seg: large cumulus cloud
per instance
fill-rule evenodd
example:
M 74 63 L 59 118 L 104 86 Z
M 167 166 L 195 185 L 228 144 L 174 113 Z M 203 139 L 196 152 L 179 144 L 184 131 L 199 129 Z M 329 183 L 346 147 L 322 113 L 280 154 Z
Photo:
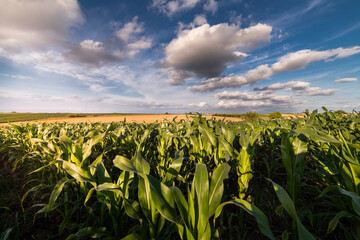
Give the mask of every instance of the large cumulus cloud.
M 43 49 L 66 41 L 67 32 L 70 27 L 79 25 L 85 21 L 77 1 L 75 0 L 41 0 L 29 1 L 7 0 L 2 0 L 0 10 L 0 47 L 4 48 L 8 51 L 20 51 L 24 48 L 39 49 Z
M 190 29 L 184 29 L 179 31 L 178 36 L 169 43 L 165 50 L 166 58 L 162 62 L 162 66 L 170 68 L 172 72 L 185 72 L 188 74 L 181 74 L 187 77 L 191 75 L 201 78 L 210 78 L 219 76 L 226 68 L 226 64 L 244 59 L 248 54 L 242 51 L 249 51 L 270 40 L 270 34 L 272 30 L 271 26 L 264 24 L 259 24 L 243 29 L 236 25 L 231 25 L 224 23 L 211 26 L 206 23 Z M 170 75 L 169 83 L 177 84 L 185 79 L 171 79 Z

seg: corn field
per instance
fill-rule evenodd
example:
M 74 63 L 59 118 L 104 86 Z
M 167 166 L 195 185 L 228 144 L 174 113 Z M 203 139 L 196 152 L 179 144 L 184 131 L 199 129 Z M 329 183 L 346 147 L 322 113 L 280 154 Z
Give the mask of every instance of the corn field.
M 22 208 L 17 224 L 10 226 L 2 225 L 0 239 L 26 239 L 20 224 L 46 224 L 57 227 L 50 239 L 182 239 L 186 240 L 231 239 L 360 239 L 360 114 L 356 112 L 349 114 L 336 113 L 325 108 L 323 113 L 305 111 L 306 118 L 266 120 L 259 119 L 234 123 L 203 118 L 200 114 L 180 121 L 167 121 L 145 124 L 120 122 L 107 124 L 93 123 L 68 124 L 64 123 L 48 124 L 30 124 L 0 129 L 0 148 L 1 164 L 13 172 L 20 171 L 26 173 L 21 184 L 25 192 L 21 198 L 20 204 Z M 0 206 L 3 217 L 13 210 L 7 206 Z

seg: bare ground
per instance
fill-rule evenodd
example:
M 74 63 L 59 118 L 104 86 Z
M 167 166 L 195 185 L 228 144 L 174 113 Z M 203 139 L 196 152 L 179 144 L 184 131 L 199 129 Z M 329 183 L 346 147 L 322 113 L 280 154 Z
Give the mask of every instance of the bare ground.
M 30 121 L 14 122 L 11 124 L 24 124 L 28 122 L 33 123 L 40 123 L 45 122 L 49 123 L 62 122 L 72 123 L 87 122 L 93 122 L 91 123 L 99 122 L 103 123 L 124 121 L 126 117 L 126 122 L 130 122 L 143 123 L 143 122 L 150 123 L 158 121 L 162 121 L 165 119 L 172 121 L 176 116 L 176 122 L 182 119 L 186 119 L 186 114 L 149 114 L 129 115 L 123 114 L 125 115 L 107 115 L 87 117 L 83 117 L 67 118 L 69 117 L 58 118 L 42 119 Z M 226 119 L 224 121 L 241 121 L 244 119 L 233 117 L 227 117 L 213 116 L 210 114 L 203 114 L 207 119 L 214 118 L 218 120 Z M 283 118 L 298 117 L 302 117 L 302 114 L 283 114 Z M 0 123 L 0 127 L 4 127 L 9 126 L 9 123 Z M 192 116 L 187 116 L 190 118 Z

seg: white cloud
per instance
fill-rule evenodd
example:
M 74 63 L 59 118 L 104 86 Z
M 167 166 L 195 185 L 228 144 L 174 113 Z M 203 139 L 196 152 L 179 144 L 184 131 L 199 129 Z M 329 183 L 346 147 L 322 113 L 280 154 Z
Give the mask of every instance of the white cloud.
M 335 82 L 345 83 L 350 82 L 354 82 L 358 80 L 357 78 L 343 78 L 335 80 Z
M 333 55 L 336 57 L 333 59 L 344 58 L 360 53 L 360 46 L 355 46 L 351 48 L 345 48 L 347 49 L 342 48 L 338 48 L 333 50 Z
M 161 12 L 169 16 L 169 17 L 179 12 L 191 9 L 195 7 L 201 0 L 153 0 L 152 3 L 152 7 L 156 8 Z
M 221 78 L 211 78 L 201 83 L 200 85 L 191 87 L 189 89 L 196 92 L 203 92 L 210 91 L 227 87 L 237 87 L 242 86 L 248 84 L 258 82 L 256 81 L 267 79 L 271 77 L 273 73 L 272 69 L 266 64 L 265 65 L 261 65 L 256 68 L 249 71 L 244 75 L 239 75 L 231 74 L 228 76 Z
M 323 89 L 319 87 L 310 87 L 310 83 L 309 82 L 297 81 L 289 81 L 291 82 L 280 83 L 276 83 L 264 88 L 255 88 L 254 91 L 259 92 L 257 93 L 263 92 L 268 94 L 273 92 L 274 91 L 282 90 L 293 91 L 294 93 L 301 94 L 306 94 L 310 96 L 329 96 L 334 94 L 336 92 L 341 90 L 337 89 Z
M 92 65 L 99 66 L 109 63 L 120 61 L 125 59 L 125 53 L 119 50 L 111 51 L 105 48 L 102 42 L 90 40 L 88 39 L 83 41 L 79 45 L 75 45 L 71 46 L 71 50 L 63 55 L 71 61 L 75 61 L 77 63 L 83 63 Z
M 123 27 L 120 29 L 114 32 L 115 37 L 116 36 L 125 43 L 127 43 L 134 38 L 135 35 L 143 32 L 144 31 L 143 24 L 138 22 L 138 18 L 136 15 L 132 20 L 132 21 L 125 23 Z
M 254 69 L 250 70 L 244 75 L 239 75 L 231 74 L 228 76 L 220 78 L 211 78 L 204 81 L 199 85 L 188 88 L 193 91 L 197 91 L 201 92 L 210 91 L 217 89 L 231 87 L 240 87 L 244 85 L 249 84 L 268 79 L 275 74 L 282 72 L 299 70 L 304 68 L 311 63 L 322 60 L 331 61 L 340 58 L 348 57 L 349 56 L 360 53 L 360 46 L 356 46 L 351 48 L 341 48 L 333 49 L 322 51 L 302 50 L 295 52 L 287 54 L 278 59 L 279 60 L 270 66 L 266 65 L 268 64 L 258 66 Z
M 120 41 L 120 48 L 125 50 L 129 50 L 128 54 L 129 56 L 133 56 L 139 52 L 141 50 L 151 48 L 153 44 L 152 39 L 145 37 L 144 36 L 140 37 L 138 35 L 144 32 L 144 23 L 138 22 L 138 18 L 136 15 L 131 21 L 124 24 L 123 27 L 118 30 L 114 32 L 114 34 Z
M 204 6 L 204 10 L 208 11 L 214 14 L 218 9 L 218 3 L 214 0 L 207 0 L 207 1 Z
M 0 17 L 0 47 L 2 47 L 6 50 L 11 52 L 20 51 L 24 48 L 39 49 L 45 49 L 50 46 L 65 42 L 67 38 L 67 30 L 72 26 L 76 26 L 84 22 L 82 14 L 77 1 L 75 0 L 47 0 L 27 1 L 1 0 Z
M 206 17 L 203 15 L 196 15 L 194 19 L 193 23 L 195 27 L 198 26 L 200 26 L 207 23 Z
M 147 49 L 152 47 L 152 41 L 149 39 L 143 38 L 141 39 L 136 41 L 128 44 L 128 47 L 131 49 Z
M 322 89 L 319 87 L 312 87 L 305 90 L 304 91 L 307 95 L 312 96 L 329 96 L 334 94 L 336 92 L 341 90 L 337 89 Z
M 273 94 L 264 94 L 262 93 L 254 95 L 252 94 L 240 92 L 239 91 L 233 92 L 229 92 L 225 91 L 215 95 L 214 97 L 217 98 L 221 100 L 233 100 L 252 101 L 257 101 L 262 100 L 262 101 L 266 100 L 274 102 L 290 102 L 292 97 L 288 96 L 277 96 Z
M 245 58 L 247 54 L 237 50 L 250 50 L 270 40 L 270 34 L 273 27 L 263 24 L 259 24 L 241 30 L 237 25 L 229 25 L 225 23 L 215 25 L 211 26 L 207 23 L 200 26 L 189 29 L 180 30 L 177 37 L 168 44 L 165 51 L 166 58 L 162 63 L 163 67 L 171 68 L 177 71 L 187 71 L 192 73 L 198 77 L 218 77 L 226 68 L 226 63 L 237 61 Z
M 192 73 L 188 71 L 178 70 L 172 70 L 166 75 L 168 75 L 168 79 L 166 80 L 169 84 L 174 85 L 180 85 L 185 84 L 185 79 L 186 79 L 193 76 L 193 74 Z
M 0 77 L 2 76 L 8 78 L 18 79 L 25 80 L 29 80 L 33 79 L 33 78 L 29 76 L 19 75 L 8 74 L 0 73 Z
M 189 107 L 200 108 L 204 108 L 208 106 L 208 103 L 206 102 L 201 102 L 198 104 L 189 104 Z
M 273 106 L 273 102 L 269 101 L 261 101 L 247 102 L 237 101 L 231 100 L 233 101 L 220 101 L 214 106 L 218 108 L 232 109 L 242 107 L 244 107 L 252 109 L 260 107 L 271 106 Z

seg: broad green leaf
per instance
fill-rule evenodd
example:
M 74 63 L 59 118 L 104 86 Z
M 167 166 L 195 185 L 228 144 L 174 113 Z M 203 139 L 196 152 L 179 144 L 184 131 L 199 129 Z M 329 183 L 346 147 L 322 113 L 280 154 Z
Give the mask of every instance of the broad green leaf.
M 133 234 L 130 234 L 120 240 L 143 240 L 143 238 L 141 236 L 136 233 L 131 233 Z
M 339 188 L 339 190 L 342 194 L 347 196 L 351 198 L 352 200 L 352 204 L 354 211 L 358 214 L 356 215 L 360 216 L 360 196 L 353 192 L 347 191 L 339 187 L 338 190 Z
M 302 224 L 296 212 L 295 206 L 287 192 L 279 185 L 274 182 L 270 179 L 267 179 L 272 183 L 275 190 L 277 196 L 282 205 L 292 218 L 296 221 L 298 230 L 299 239 L 302 240 L 315 240 L 315 239 Z
M 50 211 L 53 207 L 56 201 L 63 189 L 63 188 L 67 182 L 69 182 L 72 180 L 68 180 L 65 178 L 63 178 L 56 184 L 50 196 L 48 205 L 47 206 L 48 211 Z
M 0 236 L 0 240 L 6 240 L 10 239 L 10 235 L 13 229 L 14 228 L 7 228 Z
M 126 201 L 125 199 L 125 211 L 128 216 L 134 219 L 140 219 L 139 213 L 141 212 L 140 208 L 140 204 L 136 201 L 131 200 L 127 199 Z
M 195 170 L 195 174 L 194 179 L 192 184 L 195 185 L 195 189 L 196 193 L 198 208 L 198 222 L 197 224 L 198 234 L 200 237 L 204 233 L 206 229 L 206 225 L 208 224 L 209 204 L 209 178 L 207 168 L 205 164 L 197 164 Z
M 274 182 L 270 179 L 268 179 L 273 185 L 275 191 L 278 198 L 282 205 L 292 218 L 296 221 L 298 221 L 299 220 L 297 215 L 295 207 L 290 197 L 286 191 L 279 185 Z
M 144 181 L 149 181 L 150 186 L 151 190 L 151 197 L 153 200 L 157 209 L 163 217 L 170 221 L 174 223 L 178 223 L 178 221 L 176 211 L 174 198 L 170 189 L 164 184 L 160 182 L 160 181 L 149 175 L 148 175 L 146 180 Z
M 93 179 L 90 173 L 84 170 L 72 163 L 66 161 L 62 161 L 63 163 L 63 167 L 68 173 L 69 174 L 78 181 L 81 182 L 93 182 Z
M 299 128 L 292 130 L 298 134 L 303 134 L 312 140 L 316 142 L 323 142 L 327 143 L 340 144 L 341 142 L 334 137 L 325 133 L 317 131 L 317 130 L 307 127 L 303 128 Z
M 103 163 L 101 162 L 96 165 L 96 172 L 99 184 L 105 183 L 108 182 L 108 183 L 111 182 L 112 184 L 112 180 Z
M 91 188 L 88 193 L 84 201 L 84 206 L 86 206 L 86 204 L 92 195 L 95 189 L 96 188 Z
M 104 132 L 103 134 L 101 134 L 94 136 L 84 144 L 83 145 L 83 150 L 82 148 L 83 156 L 83 161 L 88 158 L 91 154 L 92 147 L 98 143 L 104 138 L 105 134 Z
M 125 171 L 136 172 L 138 172 L 136 168 L 130 160 L 122 156 L 117 155 L 113 161 L 114 165 L 118 168 Z
M 97 191 L 110 191 L 115 193 L 119 195 L 120 196 L 122 196 L 122 192 L 120 190 L 120 186 L 116 184 L 107 182 L 108 183 L 104 183 L 99 185 L 95 188 Z
M 213 172 L 211 179 L 209 195 L 209 203 L 208 218 L 209 218 L 214 214 L 216 209 L 220 203 L 223 195 L 224 187 L 223 180 L 228 178 L 228 174 L 230 170 L 230 166 L 226 163 L 225 163 L 221 165 Z
M 214 133 L 211 132 L 209 128 L 205 126 L 200 124 L 199 127 L 200 132 L 210 141 L 213 146 L 217 146 L 217 138 Z
M 247 212 L 256 218 L 260 231 L 266 236 L 271 239 L 275 240 L 275 238 L 271 230 L 267 219 L 264 213 L 259 209 L 255 206 L 244 200 L 240 199 L 236 199 L 223 203 L 218 206 L 215 212 L 214 221 L 214 225 L 216 219 L 221 213 L 224 206 L 228 204 L 233 204 L 242 208 Z
M 335 230 L 340 219 L 344 217 L 353 217 L 355 216 L 346 211 L 342 211 L 338 213 L 337 213 L 335 217 L 330 221 L 328 225 L 327 234 L 329 234 Z
M 145 174 L 149 174 L 150 172 L 150 166 L 148 162 L 142 157 L 139 151 L 137 151 L 133 159 L 134 165 L 138 171 Z
M 180 189 L 174 186 L 169 188 L 172 191 L 177 207 L 184 222 L 187 228 L 190 228 L 190 225 L 188 219 L 189 215 L 188 210 L 188 204 L 186 201 L 184 196 L 180 190 Z
M 70 240 L 75 238 L 79 239 L 90 238 L 96 239 L 94 238 L 99 238 L 107 234 L 106 228 L 104 227 L 87 227 L 78 231 L 77 233 L 73 234 L 66 238 L 66 240 Z

